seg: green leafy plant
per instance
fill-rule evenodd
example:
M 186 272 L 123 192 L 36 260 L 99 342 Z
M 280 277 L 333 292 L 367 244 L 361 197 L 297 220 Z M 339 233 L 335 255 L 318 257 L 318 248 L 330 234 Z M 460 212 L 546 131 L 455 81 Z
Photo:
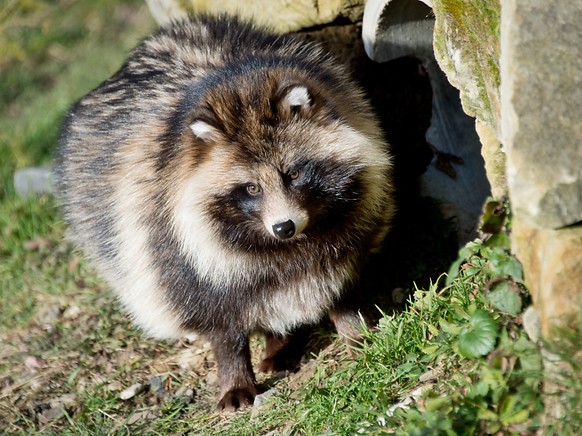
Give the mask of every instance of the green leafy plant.
M 459 334 L 458 345 L 458 351 L 463 355 L 467 357 L 477 357 L 486 355 L 493 350 L 496 341 L 498 326 L 490 313 L 483 309 L 476 309 L 470 316 L 466 325 L 463 326 Z

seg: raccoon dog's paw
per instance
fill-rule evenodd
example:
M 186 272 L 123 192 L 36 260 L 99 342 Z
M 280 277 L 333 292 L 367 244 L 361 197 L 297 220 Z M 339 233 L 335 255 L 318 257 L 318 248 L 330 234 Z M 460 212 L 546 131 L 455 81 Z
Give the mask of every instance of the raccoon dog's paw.
M 241 408 L 249 406 L 253 404 L 255 396 L 258 394 L 257 389 L 253 387 L 249 388 L 238 388 L 227 391 L 217 405 L 217 410 L 220 412 L 234 412 Z

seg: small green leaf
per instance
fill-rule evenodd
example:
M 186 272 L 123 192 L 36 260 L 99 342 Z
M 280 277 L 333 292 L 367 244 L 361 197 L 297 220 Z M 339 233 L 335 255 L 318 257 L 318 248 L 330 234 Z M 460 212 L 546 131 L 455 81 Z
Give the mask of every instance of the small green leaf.
M 489 391 L 489 386 L 486 382 L 482 381 L 481 381 L 477 384 L 476 388 L 476 392 L 479 396 L 484 397 L 486 396 Z
M 511 395 L 504 398 L 501 403 L 500 408 L 500 418 L 503 424 L 507 426 L 509 425 L 522 423 L 529 417 L 529 413 L 527 409 L 518 408 L 519 404 L 517 397 L 515 395 Z
M 425 406 L 426 410 L 431 411 L 441 410 L 449 407 L 452 403 L 452 398 L 445 396 L 438 397 L 430 398 L 425 400 Z
M 529 417 L 529 413 L 527 409 L 523 409 L 521 410 L 516 412 L 510 415 L 502 417 L 502 423 L 507 426 L 511 425 L 520 424 L 524 423 Z
M 464 320 L 469 320 L 470 316 L 468 312 L 459 304 L 453 304 L 452 309 L 455 314 L 459 319 Z
M 447 277 L 445 282 L 445 286 L 450 286 L 453 281 L 457 278 L 459 273 L 459 269 L 461 265 L 465 260 L 464 258 L 459 258 L 452 263 L 447 274 Z
M 465 356 L 470 358 L 482 356 L 487 354 L 493 350 L 497 336 L 497 324 L 491 315 L 486 311 L 482 309 L 477 309 L 471 316 L 469 320 L 468 325 L 463 328 L 459 336 L 458 347 L 460 353 Z
M 491 410 L 487 409 L 483 409 L 485 410 L 480 410 L 478 413 L 478 418 L 481 420 L 487 421 L 491 421 L 495 422 L 499 419 L 497 414 Z
M 442 345 L 436 344 L 431 344 L 422 348 L 422 352 L 427 355 L 431 355 L 437 352 L 441 346 Z
M 506 234 L 502 233 L 492 235 L 488 240 L 487 239 L 484 245 L 487 247 L 507 249 L 511 248 L 510 247 L 510 242 L 509 238 Z
M 480 230 L 485 233 L 496 234 L 500 234 L 503 228 L 507 218 L 507 210 L 503 200 L 498 200 L 490 198 L 485 202 L 483 213 L 480 219 Z
M 428 329 L 433 336 L 437 337 L 440 333 L 439 329 L 437 328 L 433 325 L 429 323 L 428 326 L 427 324 Z
M 522 300 L 518 293 L 511 289 L 509 281 L 503 281 L 496 284 L 491 292 L 488 293 L 487 297 L 494 308 L 500 311 L 514 316 L 520 313 L 522 309 Z
M 497 434 L 501 429 L 501 425 L 497 422 L 486 422 L 485 425 L 485 430 L 486 434 Z
M 455 336 L 459 334 L 461 330 L 461 327 L 457 324 L 453 322 L 440 318 L 439 321 L 439 325 L 444 332 Z
M 468 277 L 472 277 L 478 274 L 481 270 L 481 268 L 473 266 L 467 266 L 464 270 L 465 275 L 468 279 Z
M 447 274 L 447 277 L 445 285 L 449 286 L 458 275 L 461 264 L 465 262 L 469 257 L 478 252 L 482 245 L 478 239 L 468 244 L 464 247 L 459 250 L 458 256 L 456 260 L 452 263 Z
M 504 277 L 508 276 L 519 282 L 523 281 L 523 270 L 519 261 L 514 257 L 508 254 L 505 250 L 498 248 L 494 248 L 488 251 L 486 258 L 488 258 L 493 275 L 500 277 Z
M 515 412 L 515 407 L 517 404 L 517 400 L 514 395 L 510 395 L 503 398 L 500 405 L 500 415 L 513 415 Z
M 505 265 L 505 270 L 506 274 L 518 282 L 523 282 L 523 269 L 521 263 L 515 258 L 510 256 L 508 260 Z

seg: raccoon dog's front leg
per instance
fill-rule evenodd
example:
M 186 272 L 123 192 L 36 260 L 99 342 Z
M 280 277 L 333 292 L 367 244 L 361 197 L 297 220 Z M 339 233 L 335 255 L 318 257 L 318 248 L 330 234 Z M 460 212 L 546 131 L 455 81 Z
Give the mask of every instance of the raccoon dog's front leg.
M 240 408 L 252 404 L 256 395 L 258 394 L 250 357 L 249 338 L 247 334 L 231 332 L 214 332 L 210 339 L 217 363 L 218 369 L 218 376 L 221 389 L 221 399 L 218 404 L 217 409 L 220 411 L 235 411 Z

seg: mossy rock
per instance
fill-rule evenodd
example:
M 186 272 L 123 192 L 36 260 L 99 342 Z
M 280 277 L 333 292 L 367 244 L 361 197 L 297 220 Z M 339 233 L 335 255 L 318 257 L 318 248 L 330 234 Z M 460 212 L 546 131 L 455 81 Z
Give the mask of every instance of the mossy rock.
M 499 34 L 500 26 L 500 0 L 433 0 L 433 8 L 436 19 L 434 33 L 434 48 L 436 58 L 452 85 L 459 89 L 464 111 L 471 116 L 475 117 L 489 126 L 495 137 L 500 138 L 499 54 L 500 40 Z

